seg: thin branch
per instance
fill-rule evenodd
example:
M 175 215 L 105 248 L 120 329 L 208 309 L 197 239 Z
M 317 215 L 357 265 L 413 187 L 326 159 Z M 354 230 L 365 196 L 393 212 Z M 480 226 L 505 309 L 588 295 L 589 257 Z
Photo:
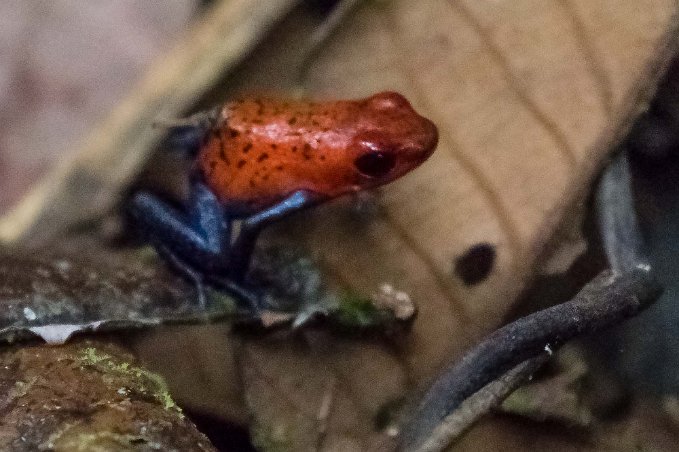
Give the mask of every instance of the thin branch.
M 620 152 L 604 171 L 596 192 L 596 210 L 600 233 L 609 264 L 613 270 L 624 271 L 632 269 L 641 264 L 648 265 L 648 260 L 644 252 L 643 241 L 640 233 L 633 201 L 630 170 L 626 152 Z
M 604 272 L 592 280 L 570 301 L 537 312 L 517 320 L 496 331 L 466 354 L 461 361 L 450 366 L 434 383 L 402 431 L 400 442 L 402 450 L 409 451 L 438 450 L 434 448 L 425 449 L 423 445 L 431 445 L 432 433 L 470 397 L 486 386 L 523 362 L 551 353 L 567 341 L 577 336 L 593 333 L 616 324 L 638 313 L 657 299 L 663 291 L 652 278 L 646 266 L 641 266 L 628 272 Z
M 453 439 L 457 438 L 473 424 L 479 418 L 490 411 L 493 407 L 497 406 L 515 390 L 531 377 L 546 362 L 551 354 L 544 352 L 541 356 L 524 361 L 497 379 L 488 384 L 461 403 L 459 407 L 443 420 L 433 431 L 430 437 L 419 447 L 418 452 L 431 452 L 443 450 Z

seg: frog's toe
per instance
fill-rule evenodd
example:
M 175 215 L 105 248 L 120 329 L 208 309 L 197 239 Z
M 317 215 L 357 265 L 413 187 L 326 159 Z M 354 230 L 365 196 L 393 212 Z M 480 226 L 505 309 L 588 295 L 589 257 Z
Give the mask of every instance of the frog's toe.
M 230 279 L 212 276 L 209 282 L 216 287 L 228 293 L 236 300 L 238 309 L 241 312 L 248 318 L 260 318 L 262 313 L 265 309 L 265 303 L 259 291 L 242 283 L 237 283 Z

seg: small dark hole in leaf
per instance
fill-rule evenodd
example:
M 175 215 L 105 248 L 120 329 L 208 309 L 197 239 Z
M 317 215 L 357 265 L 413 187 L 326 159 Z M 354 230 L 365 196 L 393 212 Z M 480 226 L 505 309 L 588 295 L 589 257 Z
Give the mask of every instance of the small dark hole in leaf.
M 456 259 L 454 266 L 454 273 L 467 285 L 475 285 L 486 279 L 492 270 L 496 255 L 495 247 L 487 243 L 481 243 L 475 245 L 468 249 L 466 253 Z

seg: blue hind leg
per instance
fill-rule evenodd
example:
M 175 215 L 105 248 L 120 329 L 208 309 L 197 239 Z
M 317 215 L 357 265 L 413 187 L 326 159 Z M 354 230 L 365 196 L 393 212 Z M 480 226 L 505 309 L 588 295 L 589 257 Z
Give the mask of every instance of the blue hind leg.
M 203 185 L 197 183 L 193 185 L 188 216 L 148 193 L 140 193 L 134 197 L 129 208 L 131 215 L 145 237 L 168 263 L 196 285 L 201 306 L 205 305 L 204 281 L 213 282 L 231 293 L 252 309 L 257 297 L 227 281 L 223 281 L 220 277 L 228 274 L 229 268 L 229 252 L 231 237 L 231 222 L 226 216 L 221 205 L 209 189 Z

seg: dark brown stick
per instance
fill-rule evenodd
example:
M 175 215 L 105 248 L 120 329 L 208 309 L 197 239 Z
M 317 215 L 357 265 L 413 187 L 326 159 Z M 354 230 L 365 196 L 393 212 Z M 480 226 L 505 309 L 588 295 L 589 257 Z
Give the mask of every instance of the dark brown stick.
M 601 240 L 610 266 L 613 270 L 622 271 L 627 271 L 641 264 L 648 264 L 649 260 L 645 253 L 644 246 L 637 220 L 632 193 L 632 184 L 627 152 L 622 151 L 613 159 L 604 172 L 596 191 L 596 210 Z
M 577 336 L 593 333 L 616 324 L 636 314 L 656 300 L 663 291 L 651 277 L 646 266 L 642 266 L 626 273 L 604 272 L 591 281 L 570 301 L 543 310 L 517 320 L 496 331 L 466 354 L 461 361 L 448 368 L 434 383 L 402 431 L 400 444 L 403 451 L 419 451 L 437 426 L 469 397 L 513 368 L 525 361 L 553 351 L 567 341 Z

